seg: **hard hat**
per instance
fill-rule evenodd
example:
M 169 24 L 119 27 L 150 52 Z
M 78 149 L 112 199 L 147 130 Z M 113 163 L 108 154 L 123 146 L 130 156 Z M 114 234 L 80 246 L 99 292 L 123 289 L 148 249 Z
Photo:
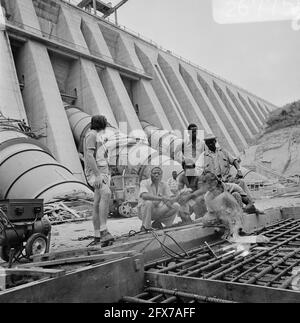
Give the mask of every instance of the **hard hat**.
M 212 134 L 206 134 L 204 138 L 204 141 L 208 141 L 211 140 L 216 139 L 216 136 Z

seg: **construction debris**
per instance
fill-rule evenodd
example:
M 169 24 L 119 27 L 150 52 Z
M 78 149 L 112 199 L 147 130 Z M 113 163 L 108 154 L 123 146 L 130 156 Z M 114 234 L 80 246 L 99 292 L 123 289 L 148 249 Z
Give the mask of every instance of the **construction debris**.
M 48 218 L 52 225 L 63 224 L 61 223 L 78 222 L 85 221 L 90 219 L 92 215 L 93 196 L 83 193 L 76 193 L 72 194 L 68 194 L 63 196 L 57 197 L 51 202 L 45 204 L 44 209 L 44 213 Z

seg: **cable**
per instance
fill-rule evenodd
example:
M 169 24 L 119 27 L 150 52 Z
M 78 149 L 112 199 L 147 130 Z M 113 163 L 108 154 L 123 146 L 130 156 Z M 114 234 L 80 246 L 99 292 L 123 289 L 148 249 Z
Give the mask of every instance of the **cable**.
M 184 249 L 176 242 L 174 238 L 170 237 L 168 234 L 164 233 L 164 235 L 170 238 L 175 242 L 177 246 L 179 246 L 181 250 L 184 250 L 184 252 L 186 255 L 187 256 L 182 256 L 184 255 L 180 254 L 173 250 L 162 242 L 163 241 L 160 241 L 157 234 L 153 231 L 151 231 L 151 233 L 155 239 L 156 240 L 157 240 L 165 253 L 171 257 L 177 259 L 185 259 L 186 257 L 190 257 Z

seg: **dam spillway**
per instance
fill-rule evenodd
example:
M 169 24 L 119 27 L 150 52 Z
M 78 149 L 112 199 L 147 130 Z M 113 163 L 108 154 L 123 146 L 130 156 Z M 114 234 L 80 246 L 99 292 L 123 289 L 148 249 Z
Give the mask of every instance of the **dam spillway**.
M 72 132 L 64 106 L 64 102 L 76 106 L 89 115 L 104 114 L 112 126 L 117 128 L 121 123 L 126 124 L 128 133 L 143 131 L 144 122 L 164 131 L 178 130 L 183 131 L 191 121 L 207 133 L 214 133 L 218 138 L 220 145 L 236 155 L 249 146 L 264 124 L 270 112 L 278 107 L 211 73 L 185 61 L 104 19 L 98 17 L 65 0 L 1 0 L 1 6 L 5 20 L 0 32 L 0 102 L 0 110 L 4 117 L 27 121 L 33 132 L 38 134 L 38 141 L 48 149 L 57 161 L 69 169 L 77 180 L 84 182 L 84 174 Z

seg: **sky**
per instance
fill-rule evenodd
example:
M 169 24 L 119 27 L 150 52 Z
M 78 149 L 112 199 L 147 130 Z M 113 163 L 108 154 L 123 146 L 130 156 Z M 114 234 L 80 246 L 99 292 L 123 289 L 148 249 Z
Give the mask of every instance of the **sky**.
M 245 89 L 279 106 L 295 101 L 300 99 L 300 32 L 293 29 L 290 20 L 221 24 L 217 22 L 214 13 L 221 1 L 233 2 L 241 4 L 245 0 L 129 0 L 118 12 L 118 23 L 123 25 L 154 41 L 165 48 L 220 76 Z M 267 0 L 246 0 L 261 6 Z M 245 15 L 235 14 L 244 21 Z M 273 0 L 277 1 L 289 1 L 294 2 L 299 0 Z M 110 1 L 114 4 L 120 1 Z M 276 15 L 272 18 L 276 19 Z

